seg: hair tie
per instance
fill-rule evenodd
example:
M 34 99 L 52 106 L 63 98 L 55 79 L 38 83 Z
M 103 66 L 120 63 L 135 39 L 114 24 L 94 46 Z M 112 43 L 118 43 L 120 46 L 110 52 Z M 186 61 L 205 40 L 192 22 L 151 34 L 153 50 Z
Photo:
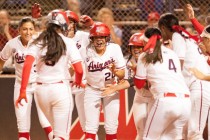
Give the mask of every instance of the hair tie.
M 145 46 L 143 50 L 146 52 L 147 50 L 149 54 L 153 53 L 154 49 L 156 45 L 157 40 L 161 39 L 161 36 L 156 34 L 154 35 L 152 35 L 149 39 L 149 40 Z

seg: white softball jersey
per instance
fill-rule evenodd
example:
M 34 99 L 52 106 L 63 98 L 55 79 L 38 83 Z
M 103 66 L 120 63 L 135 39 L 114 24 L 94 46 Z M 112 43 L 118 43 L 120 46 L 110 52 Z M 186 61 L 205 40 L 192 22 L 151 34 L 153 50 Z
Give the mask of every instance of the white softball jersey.
M 189 94 L 189 92 L 188 88 L 185 83 L 184 78 L 181 72 L 181 69 L 180 62 L 177 56 L 172 50 L 167 48 L 163 46 L 161 46 L 161 50 L 163 62 L 156 62 L 155 64 L 151 64 L 145 65 L 146 64 L 142 60 L 146 53 L 142 53 L 138 59 L 137 69 L 136 73 L 135 78 L 140 79 L 147 79 L 151 84 L 150 92 L 153 94 L 155 98 L 169 92 L 171 93 L 175 93 L 177 95 Z
M 85 72 L 85 68 L 84 59 L 85 61 L 87 47 L 90 43 L 89 37 L 89 33 L 87 32 L 81 31 L 77 31 L 75 35 L 72 39 L 76 42 L 76 46 L 78 49 L 83 60 L 83 71 L 84 69 L 83 73 L 83 77 L 82 79 L 84 80 L 86 76 Z M 72 78 L 72 80 L 73 82 L 75 78 L 75 74 Z
M 72 38 L 76 43 L 77 48 L 78 48 L 82 58 L 83 58 L 83 60 L 86 55 L 86 49 L 89 44 L 90 44 L 89 33 L 87 32 L 81 31 L 77 31 L 74 37 Z
M 90 47 L 89 47 L 87 51 L 87 55 L 85 59 L 86 73 L 86 78 L 87 82 L 91 87 L 98 88 L 102 88 L 106 86 L 106 84 L 110 84 L 114 82 L 115 81 L 115 77 L 114 74 L 106 67 L 112 63 L 115 65 L 116 69 L 124 69 L 125 67 L 125 61 L 123 57 L 122 51 L 119 45 L 112 43 L 107 43 L 106 49 L 105 53 L 101 56 L 100 56 L 95 52 L 94 48 Z
M 54 66 L 49 66 L 47 65 L 41 60 L 42 56 L 46 55 L 47 49 L 47 47 L 46 47 L 42 49 L 41 46 L 42 46 L 40 41 L 40 45 L 34 44 L 32 44 L 29 48 L 28 55 L 30 55 L 34 56 L 37 60 L 37 71 L 38 75 L 37 82 L 46 83 L 53 83 L 61 81 L 66 79 L 66 72 L 68 69 L 68 63 L 70 60 L 72 64 L 76 63 L 83 60 L 82 59 L 81 56 L 77 48 L 75 43 L 72 39 L 68 38 L 61 34 L 59 34 L 62 38 L 64 42 L 66 45 L 66 55 L 62 55 L 61 57 L 58 61 Z M 55 76 L 52 76 L 53 75 Z
M 3 49 L 0 54 L 2 60 L 4 61 L 8 60 L 12 55 L 14 57 L 15 71 L 16 75 L 16 79 L 20 82 L 22 78 L 22 70 L 24 65 L 26 54 L 27 56 L 28 51 L 28 47 L 24 47 L 20 39 L 20 36 L 18 36 L 8 41 Z M 35 67 L 36 62 L 34 62 L 32 66 L 32 69 L 30 74 L 29 83 L 32 83 L 36 81 L 36 79 L 37 75 Z
M 196 79 L 193 74 L 189 72 L 189 68 L 193 68 L 194 67 L 201 71 L 201 72 L 205 73 L 209 73 L 209 66 L 204 55 L 203 56 L 202 52 L 199 47 L 193 39 L 187 39 L 183 38 L 180 34 L 176 33 L 174 33 L 172 37 L 172 39 L 173 49 L 180 59 L 184 60 L 183 68 L 182 73 L 188 86 L 190 86 L 192 82 L 196 80 Z

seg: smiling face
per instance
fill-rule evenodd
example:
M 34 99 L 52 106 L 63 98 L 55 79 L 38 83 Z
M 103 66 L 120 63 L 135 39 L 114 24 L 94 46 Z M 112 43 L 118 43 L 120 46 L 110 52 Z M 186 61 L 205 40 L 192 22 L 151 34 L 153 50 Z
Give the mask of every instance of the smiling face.
M 69 38 L 73 38 L 75 34 L 75 27 L 76 25 L 74 21 L 72 20 L 69 21 L 68 30 L 68 36 Z
M 131 48 L 131 52 L 132 56 L 134 56 L 136 60 L 137 60 L 139 56 L 143 51 L 143 47 L 145 46 L 130 46 Z
M 31 22 L 26 22 L 22 24 L 19 28 L 19 33 L 21 37 L 21 40 L 23 45 L 27 45 L 29 40 L 33 37 L 32 36 L 35 32 L 35 28 L 33 23 Z
M 96 51 L 99 55 L 101 55 L 105 52 L 106 48 L 106 42 L 107 44 L 106 39 L 106 37 L 102 36 L 95 36 L 97 37 L 93 37 L 92 42 L 93 40 L 93 45 Z

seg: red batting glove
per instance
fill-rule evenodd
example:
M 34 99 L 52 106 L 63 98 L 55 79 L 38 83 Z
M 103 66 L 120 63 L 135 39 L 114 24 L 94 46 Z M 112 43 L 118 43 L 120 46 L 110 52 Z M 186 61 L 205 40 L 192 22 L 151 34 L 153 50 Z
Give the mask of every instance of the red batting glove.
M 41 8 L 39 4 L 38 3 L 34 3 L 34 4 L 31 8 L 31 16 L 34 18 L 38 18 L 42 16 L 41 13 Z
M 86 15 L 83 15 L 81 16 L 79 21 L 83 24 L 88 27 L 92 26 L 94 23 L 94 22 L 91 17 L 90 17 Z
M 25 103 L 29 102 L 27 101 L 26 92 L 20 92 L 20 94 L 17 100 L 16 101 L 16 106 L 18 109 L 18 105 L 19 103 L 22 107 L 23 105 L 21 102 L 22 98 L 23 99 L 27 102 Z

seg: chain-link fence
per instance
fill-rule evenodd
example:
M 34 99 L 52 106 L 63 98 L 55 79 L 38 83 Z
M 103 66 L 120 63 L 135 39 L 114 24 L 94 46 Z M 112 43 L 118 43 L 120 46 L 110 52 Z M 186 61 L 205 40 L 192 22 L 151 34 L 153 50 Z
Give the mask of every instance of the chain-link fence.
M 126 53 L 126 46 L 129 39 L 132 34 L 141 30 L 147 27 L 147 17 L 149 13 L 155 11 L 159 13 L 160 15 L 166 12 L 170 12 L 175 14 L 180 20 L 182 25 L 190 24 L 187 19 L 183 10 L 185 3 L 190 3 L 193 7 L 197 18 L 198 17 L 206 17 L 210 12 L 210 1 L 208 0 L 149 0 L 0 0 L 0 9 L 6 9 L 9 13 L 11 17 L 11 22 L 13 25 L 17 25 L 19 19 L 20 19 L 24 16 L 29 16 L 31 13 L 31 8 L 32 4 L 36 2 L 40 4 L 42 9 L 42 15 L 47 15 L 48 12 L 54 9 L 60 8 L 65 9 L 69 9 L 75 11 L 79 14 L 83 15 L 84 14 L 88 15 L 97 21 L 96 17 L 98 10 L 103 7 L 107 7 L 112 10 L 113 14 L 114 14 L 115 24 L 121 28 L 123 32 L 122 33 L 122 44 L 123 52 Z

